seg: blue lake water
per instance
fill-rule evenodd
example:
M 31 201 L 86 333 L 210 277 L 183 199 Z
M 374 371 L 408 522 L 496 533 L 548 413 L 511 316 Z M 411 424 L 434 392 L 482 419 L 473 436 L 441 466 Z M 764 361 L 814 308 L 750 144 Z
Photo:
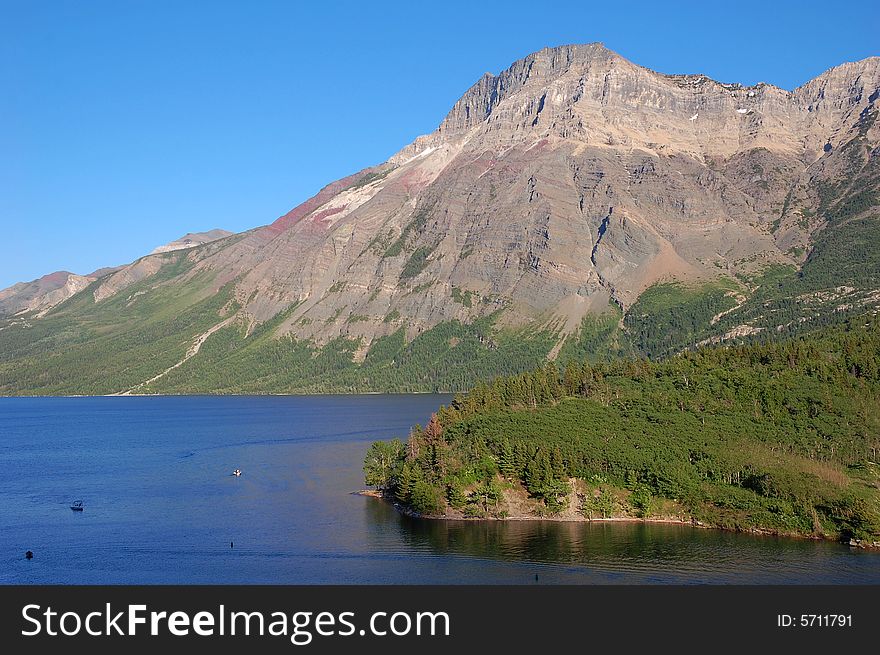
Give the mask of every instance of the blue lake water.
M 0 583 L 536 583 L 592 583 L 880 583 L 880 555 L 833 543 L 746 535 L 674 525 L 536 522 L 458 522 L 415 520 L 400 515 L 384 501 L 350 494 L 363 486 L 361 466 L 364 452 L 372 440 L 406 435 L 411 424 L 426 422 L 432 410 L 450 398 L 442 395 L 366 395 L 362 396 L 249 397 L 0 398 Z M 69 504 L 82 498 L 86 511 L 71 512 Z M 243 470 L 241 478 L 230 475 L 235 467 Z M 26 550 L 35 552 L 33 561 L 23 557 Z

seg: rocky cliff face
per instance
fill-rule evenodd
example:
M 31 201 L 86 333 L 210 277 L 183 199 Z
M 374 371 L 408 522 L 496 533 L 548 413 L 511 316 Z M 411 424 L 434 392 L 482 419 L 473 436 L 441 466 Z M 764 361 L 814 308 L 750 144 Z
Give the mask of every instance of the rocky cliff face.
M 751 87 L 717 82 L 701 75 L 666 76 L 641 68 L 598 44 L 545 49 L 520 60 L 498 76 L 484 75 L 455 105 L 435 133 L 420 138 L 384 164 L 337 182 L 278 221 L 203 259 L 189 275 L 211 270 L 220 285 L 234 281 L 243 319 L 256 325 L 297 304 L 278 331 L 322 343 L 341 334 L 372 340 L 403 325 L 411 336 L 449 318 L 465 321 L 501 309 L 508 324 L 559 320 L 571 330 L 587 312 L 604 310 L 610 300 L 626 309 L 654 282 L 671 279 L 688 280 L 750 273 L 772 263 L 796 263 L 805 256 L 813 232 L 822 227 L 822 216 L 804 222 L 802 212 L 820 202 L 810 194 L 817 178 L 837 179 L 837 151 L 858 133 L 860 120 L 876 111 L 880 58 L 838 66 L 791 93 L 764 83 Z M 472 294 L 472 307 L 451 301 L 455 289 Z M 876 128 L 869 127 L 866 143 L 877 144 Z
M 776 264 L 799 266 L 809 257 L 818 234 L 838 227 L 834 213 L 861 193 L 848 218 L 877 214 L 880 57 L 842 64 L 791 92 L 764 83 L 751 87 L 715 81 L 701 75 L 662 75 L 639 66 L 598 44 L 546 48 L 519 61 L 498 75 L 485 74 L 461 97 L 435 132 L 417 139 L 385 163 L 337 181 L 270 225 L 189 250 L 179 273 L 164 275 L 161 285 L 185 285 L 209 279 L 212 292 L 231 288 L 236 323 L 248 334 L 271 318 L 275 337 L 287 335 L 321 345 L 341 336 L 361 342 L 356 358 L 364 358 L 374 340 L 403 328 L 409 340 L 444 321 L 470 322 L 491 314 L 499 326 L 553 327 L 563 337 L 575 331 L 585 316 L 606 312 L 611 304 L 627 312 L 647 288 L 662 281 L 708 282 L 718 278 L 747 279 Z M 98 304 L 167 269 L 167 252 L 146 257 L 93 285 L 88 292 Z

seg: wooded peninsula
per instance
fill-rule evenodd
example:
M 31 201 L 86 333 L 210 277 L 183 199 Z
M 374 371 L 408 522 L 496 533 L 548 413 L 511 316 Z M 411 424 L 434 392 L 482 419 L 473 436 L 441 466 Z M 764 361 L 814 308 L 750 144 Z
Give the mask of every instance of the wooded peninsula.
M 410 514 L 427 517 L 494 519 L 531 518 L 680 520 L 725 529 L 838 539 L 861 545 L 875 544 L 880 537 L 880 319 L 864 316 L 844 324 L 784 340 L 746 345 L 702 347 L 658 361 L 635 359 L 542 366 L 530 372 L 481 383 L 436 412 L 425 427 L 414 425 L 407 441 L 374 442 L 365 457 L 365 481 Z

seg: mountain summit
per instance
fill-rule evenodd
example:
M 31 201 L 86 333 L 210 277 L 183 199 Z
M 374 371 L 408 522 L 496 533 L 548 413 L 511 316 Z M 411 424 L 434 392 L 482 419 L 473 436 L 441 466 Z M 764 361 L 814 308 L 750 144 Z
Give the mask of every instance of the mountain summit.
M 880 57 L 840 65 L 791 92 L 764 83 L 753 86 L 719 82 L 702 75 L 664 75 L 636 65 L 598 43 L 547 48 L 523 58 L 498 75 L 485 74 L 456 102 L 436 131 L 418 138 L 384 163 L 334 182 L 272 224 L 181 251 L 153 254 L 95 282 L 41 320 L 88 323 L 111 307 L 145 318 L 161 315 L 168 303 L 193 320 L 178 322 L 166 356 L 134 372 L 70 384 L 108 392 L 167 390 L 316 390 L 296 352 L 323 353 L 345 375 L 341 388 L 360 389 L 458 387 L 478 376 L 514 369 L 570 351 L 593 356 L 611 347 L 655 356 L 701 342 L 789 328 L 801 319 L 874 307 L 880 297 L 877 247 Z M 12 383 L 0 389 L 39 390 L 45 387 L 16 365 L 16 354 L 0 370 Z M 480 374 L 469 368 L 468 361 L 483 362 Z M 119 349 L 139 340 L 120 337 Z M 417 360 L 426 370 L 407 373 Z M 230 366 L 238 371 L 240 385 L 231 379 Z

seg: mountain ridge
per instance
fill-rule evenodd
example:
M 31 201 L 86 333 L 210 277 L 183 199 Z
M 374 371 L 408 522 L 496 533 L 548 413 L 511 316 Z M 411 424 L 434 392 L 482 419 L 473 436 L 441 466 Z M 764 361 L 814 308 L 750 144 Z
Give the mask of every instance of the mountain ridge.
M 178 239 L 154 248 L 149 254 L 158 254 L 175 250 L 190 248 L 233 235 L 235 233 L 222 229 L 216 228 L 204 232 L 188 233 Z
M 127 267 L 123 265 L 102 267 L 86 275 L 80 275 L 66 271 L 55 271 L 28 282 L 19 282 L 0 290 L 0 316 L 37 311 L 37 317 L 40 317 L 56 306 L 89 286 L 93 282 Z M 214 229 L 204 232 L 188 233 L 181 238 L 158 247 L 151 251 L 147 256 L 196 246 L 233 235 L 233 233 L 222 229 Z
M 431 346 L 447 360 L 465 336 L 485 350 L 508 338 L 528 341 L 529 359 L 562 356 L 583 344 L 585 331 L 612 321 L 618 327 L 609 340 L 655 356 L 661 317 L 645 306 L 702 317 L 679 338 L 679 349 L 706 340 L 787 328 L 808 314 L 808 321 L 828 321 L 837 305 L 808 309 L 797 297 L 820 291 L 846 303 L 849 311 L 872 311 L 876 305 L 875 256 L 880 130 L 877 125 L 880 60 L 875 57 L 834 67 L 790 92 L 762 83 L 750 87 L 714 81 L 702 75 L 666 75 L 643 68 L 598 44 L 547 48 L 522 58 L 497 75 L 485 74 L 460 97 L 434 132 L 419 137 L 385 161 L 331 183 L 274 222 L 182 252 L 150 255 L 89 285 L 94 311 L 122 293 L 133 306 L 146 294 L 166 293 L 198 302 L 229 294 L 219 313 L 204 318 L 205 330 L 216 327 L 201 352 L 162 380 L 171 388 L 206 363 L 211 344 L 227 338 L 235 359 L 263 343 L 249 337 L 271 327 L 271 348 L 289 342 L 311 349 L 340 348 L 347 367 L 367 366 L 392 341 L 406 352 L 443 331 L 456 334 Z M 205 331 L 180 336 L 180 360 Z M 859 266 L 851 260 L 852 244 L 860 244 L 868 259 Z M 86 299 L 76 309 L 87 320 Z M 759 307 L 756 297 L 775 293 Z M 400 367 L 394 355 L 384 366 Z

